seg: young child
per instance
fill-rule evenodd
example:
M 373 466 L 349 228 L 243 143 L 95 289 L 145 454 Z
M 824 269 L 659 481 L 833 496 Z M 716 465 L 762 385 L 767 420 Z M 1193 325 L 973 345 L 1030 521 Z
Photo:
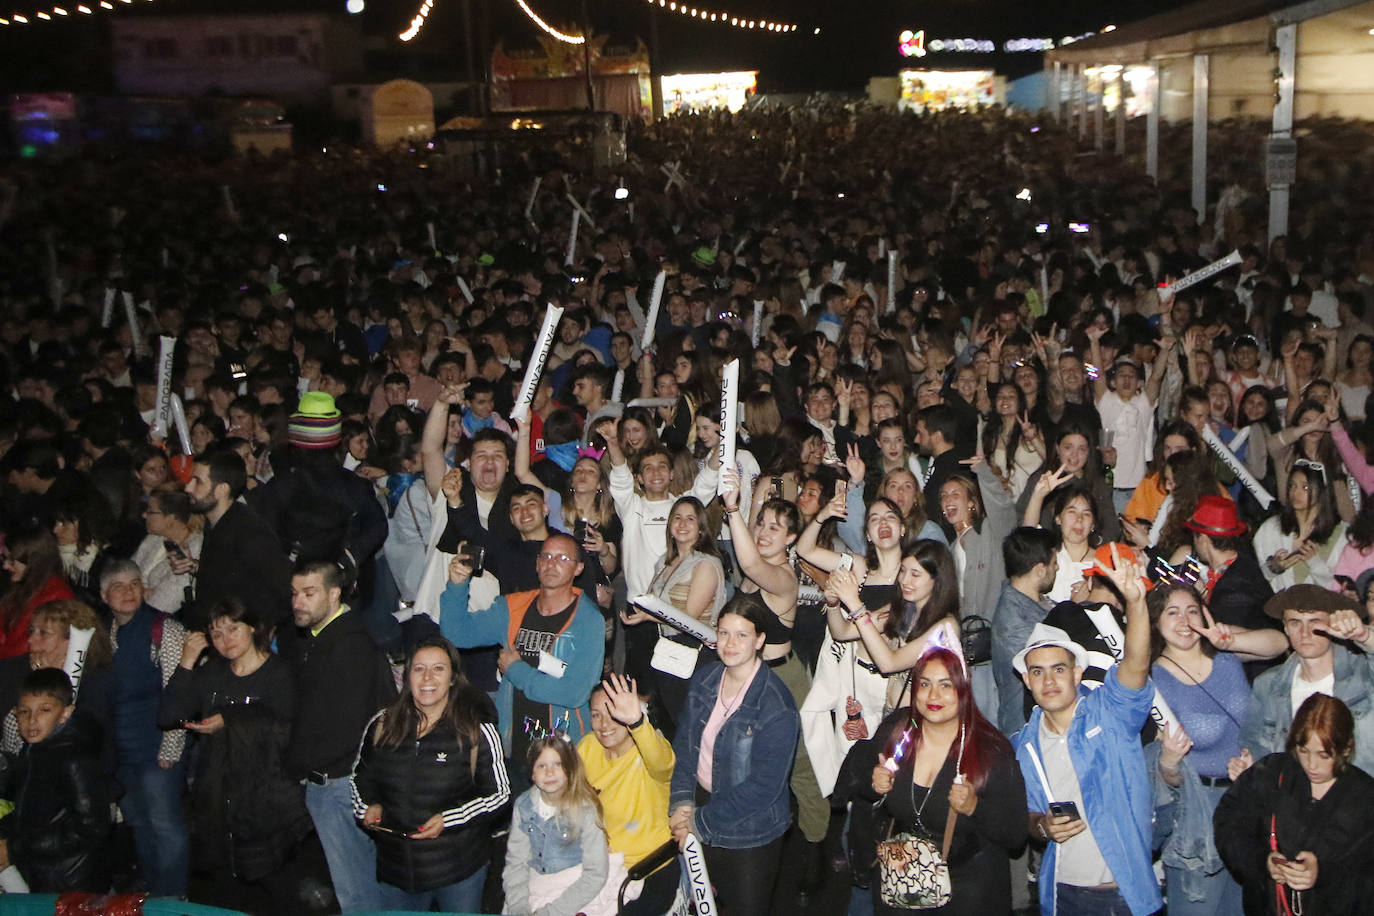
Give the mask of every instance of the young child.
M 517 798 L 508 842 L 503 880 L 506 902 L 503 912 L 520 916 L 614 916 L 617 910 L 617 893 L 625 875 L 623 864 L 616 874 L 609 867 L 608 845 L 599 800 L 587 779 L 574 745 L 560 735 L 540 738 L 530 746 L 527 758 L 531 766 L 533 787 Z
M 42 668 L 29 673 L 21 685 L 16 711 L 17 725 L 25 745 L 13 761 L 7 795 L 15 804 L 12 813 L 0 821 L 0 838 L 4 840 L 2 865 L 15 864 L 33 892 L 108 891 L 111 881 L 105 854 L 111 830 L 109 803 L 100 764 L 100 725 L 83 714 L 73 717 L 74 692 L 67 674 L 58 668 Z

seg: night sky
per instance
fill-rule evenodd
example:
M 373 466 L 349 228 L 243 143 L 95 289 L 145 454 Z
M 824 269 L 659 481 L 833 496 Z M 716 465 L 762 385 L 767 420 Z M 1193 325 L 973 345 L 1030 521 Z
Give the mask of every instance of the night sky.
M 897 54 L 897 36 L 904 29 L 925 29 L 927 37 L 1004 39 L 1025 36 L 1059 38 L 1141 18 L 1183 4 L 1182 0 L 1116 0 L 1063 0 L 1052 5 L 1039 0 L 966 0 L 962 2 L 919 2 L 915 0 L 721 0 L 703 9 L 727 9 L 733 14 L 800 24 L 797 32 L 781 35 L 702 22 L 654 7 L 659 18 L 659 68 L 662 73 L 758 68 L 762 91 L 861 90 L 872 75 L 892 75 L 912 63 Z M 0 28 L 0 89 L 7 91 L 65 90 L 108 91 L 112 88 L 106 21 L 117 16 L 175 15 L 236 10 L 343 11 L 342 0 L 157 0 L 128 7 L 116 2 L 116 12 Z M 370 0 L 359 19 L 365 32 L 378 37 L 387 53 L 373 58 L 390 71 L 379 76 L 435 76 L 435 70 L 449 70 L 451 79 L 465 74 L 462 3 L 471 1 L 477 30 L 516 45 L 532 43 L 537 31 L 512 0 L 437 0 L 423 32 L 407 46 L 394 38 L 414 15 L 422 0 Z M 616 41 L 650 37 L 648 0 L 585 0 L 594 32 L 609 32 Z M 1039 54 L 995 55 L 927 55 L 919 67 L 993 66 L 1012 77 L 1041 67 Z M 541 17 L 567 31 L 580 31 L 581 0 L 526 0 Z M 6 11 L 31 15 L 41 0 L 0 0 Z

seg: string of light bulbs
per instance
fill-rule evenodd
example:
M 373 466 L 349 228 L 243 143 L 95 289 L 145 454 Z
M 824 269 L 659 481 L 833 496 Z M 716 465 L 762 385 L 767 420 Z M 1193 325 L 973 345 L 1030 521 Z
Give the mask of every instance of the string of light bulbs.
M 794 23 L 781 23 L 763 19 L 742 17 L 723 11 L 713 11 L 691 6 L 687 3 L 676 0 L 645 0 L 651 6 L 656 5 L 667 10 L 704 21 L 717 22 L 739 28 L 771 31 L 777 33 L 786 33 L 798 31 L 799 26 Z
M 515 0 L 516 3 L 530 20 L 544 32 L 559 41 L 567 44 L 578 45 L 585 43 L 586 39 L 584 35 L 573 35 L 557 30 L 535 13 L 525 0 Z
M 424 26 L 428 16 L 434 5 L 434 0 L 423 0 L 422 4 L 406 30 L 399 34 L 398 38 L 406 43 L 415 38 Z
M 14 13 L 7 17 L 0 16 L 0 26 L 35 24 L 38 21 L 56 21 L 55 18 L 70 17 L 73 12 L 84 15 L 92 15 L 98 11 L 111 11 L 115 9 L 114 4 L 108 0 L 99 0 L 99 2 L 90 4 L 80 3 L 70 9 L 62 6 L 55 6 L 49 10 L 39 10 L 29 15 Z M 134 0 L 119 0 L 119 2 L 128 5 L 133 5 Z

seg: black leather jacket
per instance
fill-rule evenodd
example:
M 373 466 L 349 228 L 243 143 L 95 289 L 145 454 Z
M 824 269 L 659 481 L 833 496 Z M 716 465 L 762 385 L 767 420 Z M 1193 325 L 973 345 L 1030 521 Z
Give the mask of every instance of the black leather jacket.
M 33 892 L 53 893 L 73 890 L 100 892 L 108 890 L 111 880 L 105 852 L 111 829 L 107 782 L 101 766 L 102 727 L 91 715 L 78 712 L 44 741 L 24 747 L 14 759 L 5 796 L 13 800 L 16 809 L 0 822 L 0 833 L 8 842 L 9 854 Z
M 389 749 L 375 747 L 373 737 L 382 712 L 367 725 L 353 777 L 355 813 L 360 820 L 370 804 L 382 805 L 384 830 L 372 831 L 377 844 L 377 879 L 410 892 L 429 890 L 464 880 L 489 861 L 491 854 L 490 820 L 509 800 L 510 792 L 494 710 L 487 704 L 481 738 L 475 748 L 443 720 L 430 733 Z M 430 818 L 443 811 L 445 827 L 437 838 L 423 840 L 411 839 L 399 834 L 416 832 Z

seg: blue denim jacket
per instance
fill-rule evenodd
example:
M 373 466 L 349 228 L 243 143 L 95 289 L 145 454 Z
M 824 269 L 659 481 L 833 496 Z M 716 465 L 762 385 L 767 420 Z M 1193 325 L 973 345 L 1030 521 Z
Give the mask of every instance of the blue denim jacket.
M 790 822 L 789 776 L 801 728 L 795 703 L 788 689 L 769 667 L 762 664 L 740 705 L 725 722 L 715 740 L 712 761 L 712 791 L 709 803 L 694 812 L 694 831 L 704 845 L 743 850 L 766 844 L 785 832 Z M 702 734 L 716 701 L 725 666 L 719 662 L 699 668 L 693 677 L 673 747 L 676 758 L 670 789 L 669 813 L 682 805 L 695 805 L 696 779 Z
M 1070 757 L 1079 781 L 1084 807 L 1082 815 L 1087 819 L 1100 850 L 1133 916 L 1148 916 L 1164 905 L 1152 867 L 1152 795 L 1139 735 L 1153 702 L 1154 689 L 1150 680 L 1139 690 L 1129 690 L 1120 684 L 1113 665 L 1100 688 L 1091 690 L 1080 684 L 1079 699 L 1067 736 Z M 1030 812 L 1048 811 L 1047 792 L 1030 757 L 1032 749 L 1044 765 L 1038 739 L 1043 710 L 1036 706 L 1027 725 L 1014 736 L 1013 744 L 1024 775 Z M 1044 916 L 1056 913 L 1056 881 L 1045 879 L 1056 874 L 1058 844 L 1050 843 L 1045 853 L 1039 884 L 1040 908 Z
M 1293 717 L 1291 690 L 1293 678 L 1301 660 L 1293 653 L 1282 664 L 1263 673 L 1254 682 L 1247 712 L 1240 734 L 1240 745 L 1250 750 L 1254 760 L 1284 750 Z M 1334 695 L 1349 707 L 1355 723 L 1355 752 L 1353 763 L 1365 772 L 1374 773 L 1374 656 L 1354 653 L 1340 644 L 1332 643 Z

